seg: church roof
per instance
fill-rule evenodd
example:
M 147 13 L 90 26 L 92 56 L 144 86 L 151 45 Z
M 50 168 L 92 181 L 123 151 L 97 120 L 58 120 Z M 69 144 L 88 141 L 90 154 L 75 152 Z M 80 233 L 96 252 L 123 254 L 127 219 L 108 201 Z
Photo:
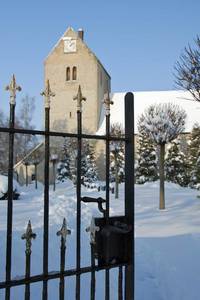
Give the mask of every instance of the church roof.
M 194 124 L 200 122 L 200 103 L 194 101 L 190 93 L 185 91 L 175 90 L 171 90 L 169 91 L 153 91 L 137 92 L 133 92 L 134 96 L 134 113 L 135 119 L 134 123 L 135 127 L 135 133 L 138 134 L 137 125 L 138 119 L 140 116 L 149 105 L 161 103 L 171 103 L 176 104 L 186 111 L 187 116 L 186 120 L 185 131 L 186 133 L 190 132 Z M 124 98 L 126 93 L 112 93 L 111 98 L 114 103 L 111 107 L 111 124 L 120 123 L 124 126 Z M 105 118 L 104 109 L 102 106 L 102 109 L 99 124 L 99 128 L 97 132 L 100 135 L 105 134 Z

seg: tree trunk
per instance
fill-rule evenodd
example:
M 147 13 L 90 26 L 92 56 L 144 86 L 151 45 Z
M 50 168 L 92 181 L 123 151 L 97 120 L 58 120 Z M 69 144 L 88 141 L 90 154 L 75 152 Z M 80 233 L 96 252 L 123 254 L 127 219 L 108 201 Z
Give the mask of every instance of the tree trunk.
M 35 189 L 37 189 L 37 164 L 35 164 Z
M 57 190 L 56 189 L 56 173 L 55 166 L 56 162 L 54 160 L 53 162 L 53 191 Z
M 26 186 L 28 186 L 28 165 L 25 165 L 26 175 Z
M 118 199 L 119 197 L 119 177 L 118 173 L 119 171 L 117 158 L 115 156 L 115 199 Z
M 160 182 L 160 198 L 159 209 L 165 209 L 165 201 L 164 184 L 164 162 L 165 148 L 165 144 L 161 144 L 160 147 L 160 162 L 159 166 Z
M 115 181 L 115 199 L 118 199 L 119 197 L 119 178 L 118 174 L 116 174 Z

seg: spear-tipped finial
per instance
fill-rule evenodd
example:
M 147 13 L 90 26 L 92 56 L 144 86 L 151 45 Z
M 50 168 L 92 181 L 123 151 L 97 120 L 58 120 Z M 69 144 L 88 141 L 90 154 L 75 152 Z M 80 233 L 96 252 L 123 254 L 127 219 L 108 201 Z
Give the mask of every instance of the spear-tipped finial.
M 82 110 L 82 101 L 86 101 L 86 99 L 87 98 L 83 97 L 81 89 L 81 87 L 79 84 L 78 92 L 76 96 L 72 98 L 74 99 L 72 100 L 77 100 L 77 111 L 81 112 Z
M 10 84 L 7 86 L 6 86 L 5 90 L 10 91 L 10 103 L 11 105 L 15 105 L 16 103 L 16 91 L 21 91 L 21 87 L 16 84 L 16 82 L 15 75 L 13 74 Z
M 95 244 L 95 239 L 96 231 L 97 233 L 100 229 L 101 228 L 95 225 L 95 221 L 94 217 L 92 217 L 90 226 L 86 228 L 86 232 L 90 232 L 90 242 L 91 244 Z
M 71 234 L 71 230 L 67 228 L 67 225 L 66 220 L 64 217 L 63 222 L 61 229 L 57 232 L 57 236 L 61 236 L 61 241 L 62 239 L 61 244 L 63 240 L 64 247 L 66 243 L 66 239 L 67 235 L 70 235 Z
M 55 97 L 55 93 L 51 91 L 50 84 L 49 80 L 47 80 L 45 90 L 40 94 L 45 97 L 45 108 L 50 108 L 50 99 L 51 97 Z
M 31 225 L 31 221 L 29 220 L 26 231 L 21 237 L 21 238 L 26 240 L 26 251 L 25 251 L 27 255 L 30 255 L 31 253 L 31 248 L 32 244 L 31 240 L 36 238 L 36 234 L 34 233 L 33 233 Z
M 106 115 L 110 115 L 110 105 L 113 105 L 114 103 L 114 102 L 110 100 L 110 96 L 108 91 L 104 96 L 104 100 L 103 101 L 105 108 Z

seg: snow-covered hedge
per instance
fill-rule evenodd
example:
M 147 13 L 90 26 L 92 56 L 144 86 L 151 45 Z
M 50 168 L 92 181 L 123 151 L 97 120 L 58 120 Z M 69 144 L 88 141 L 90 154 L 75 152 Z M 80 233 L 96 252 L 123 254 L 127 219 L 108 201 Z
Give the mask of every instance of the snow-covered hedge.
M 8 199 L 8 177 L 6 176 L 0 175 L 0 200 L 4 200 Z M 18 183 L 14 180 L 13 181 L 13 199 L 16 200 L 18 199 L 20 195 L 19 191 L 19 187 Z

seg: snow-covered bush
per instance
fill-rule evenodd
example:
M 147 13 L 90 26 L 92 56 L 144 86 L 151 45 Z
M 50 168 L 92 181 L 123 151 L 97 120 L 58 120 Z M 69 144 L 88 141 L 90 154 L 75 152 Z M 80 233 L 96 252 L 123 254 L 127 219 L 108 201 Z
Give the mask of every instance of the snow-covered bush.
M 139 121 L 141 125 L 152 140 L 154 142 L 159 145 L 168 143 L 175 139 L 179 134 L 183 132 L 185 124 L 186 112 L 177 105 L 170 103 L 165 103 L 163 104 L 157 104 L 151 105 L 146 109 L 144 114 L 142 114 Z
M 8 177 L 6 176 L 0 175 L 0 200 L 7 200 L 8 198 Z M 14 180 L 13 181 L 13 199 L 16 200 L 18 199 L 20 195 L 19 191 L 19 187 L 18 183 Z

